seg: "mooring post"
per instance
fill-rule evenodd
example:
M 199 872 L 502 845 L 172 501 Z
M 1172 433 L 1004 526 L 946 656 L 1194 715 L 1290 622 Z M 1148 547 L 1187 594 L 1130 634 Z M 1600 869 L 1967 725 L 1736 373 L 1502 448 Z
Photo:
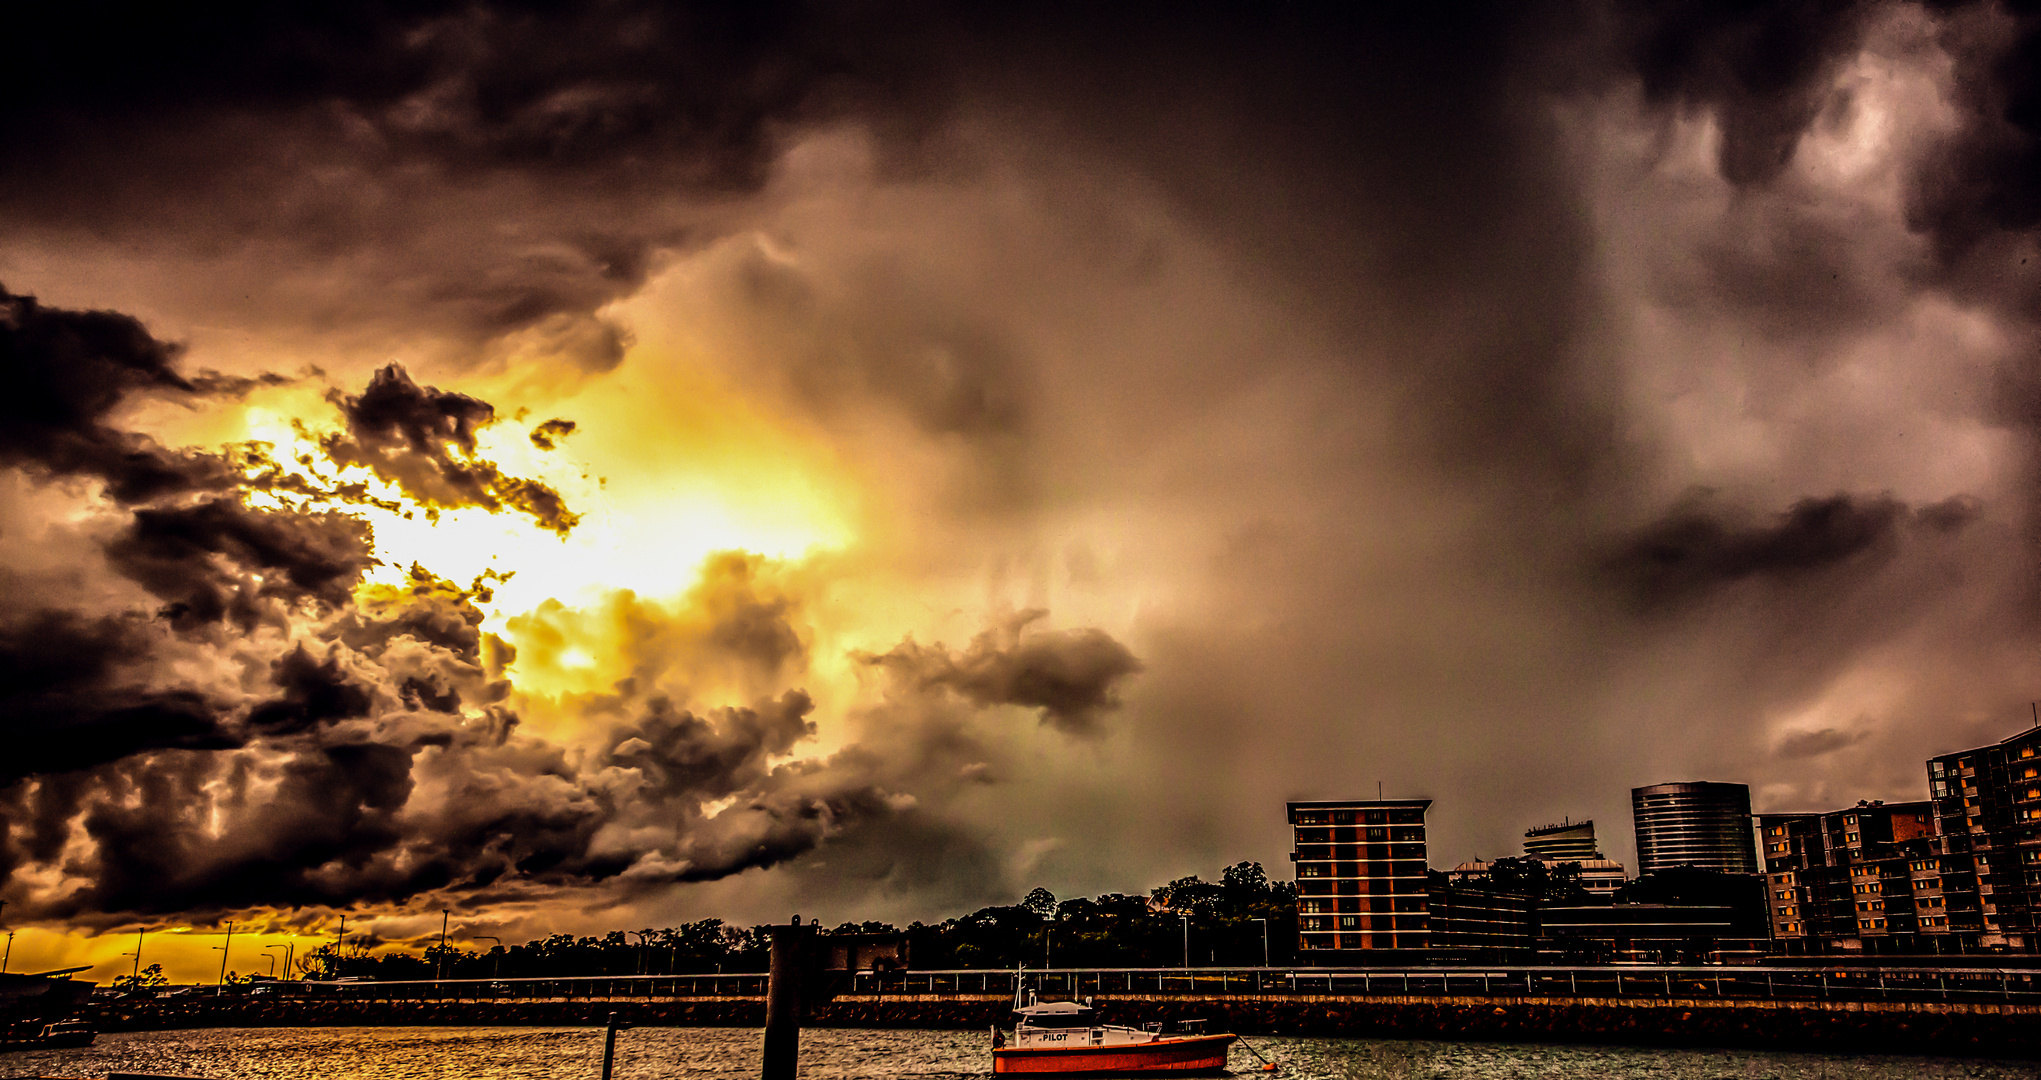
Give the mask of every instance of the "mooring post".
M 804 929 L 797 914 L 788 925 L 770 925 L 770 961 L 762 1061 L 762 1080 L 795 1080 L 798 1063 L 802 1002 L 801 978 L 803 962 Z
M 607 1023 L 601 1076 L 603 1080 L 612 1080 L 617 1031 L 630 1028 L 631 1024 L 619 1022 L 617 1012 L 610 1012 Z

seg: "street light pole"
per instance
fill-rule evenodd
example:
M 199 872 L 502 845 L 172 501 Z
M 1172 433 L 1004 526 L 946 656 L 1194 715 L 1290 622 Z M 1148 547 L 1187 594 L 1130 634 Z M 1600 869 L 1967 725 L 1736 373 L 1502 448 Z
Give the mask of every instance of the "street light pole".
M 227 921 L 226 940 L 223 946 L 218 947 L 223 953 L 222 966 L 216 991 L 216 996 L 223 996 L 224 990 L 224 981 L 227 973 L 233 930 L 233 921 Z
M 1264 943 L 1264 967 L 1270 967 L 1269 931 L 1268 922 L 1267 918 L 1257 918 L 1256 921 L 1262 924 Z
M 1180 913 L 1180 918 L 1183 922 L 1183 936 L 1184 962 L 1183 966 L 1187 969 L 1191 967 L 1188 943 L 1188 913 Z
M 439 940 L 435 979 L 436 984 L 443 978 L 445 961 L 447 925 L 450 914 L 449 910 L 443 909 L 443 916 L 442 929 Z
M 10 928 L 4 954 L 0 954 L 0 974 L 6 973 L 11 957 L 11 946 L 16 932 Z
M 498 937 L 487 935 L 470 935 L 475 940 L 490 940 L 495 942 L 499 951 L 502 946 L 502 940 Z M 494 957 L 494 963 L 492 967 L 492 979 L 499 977 L 501 956 L 500 951 Z
M 135 952 L 134 965 L 132 980 L 135 989 L 139 989 L 139 971 L 143 940 L 146 931 L 145 927 L 138 930 L 137 948 Z

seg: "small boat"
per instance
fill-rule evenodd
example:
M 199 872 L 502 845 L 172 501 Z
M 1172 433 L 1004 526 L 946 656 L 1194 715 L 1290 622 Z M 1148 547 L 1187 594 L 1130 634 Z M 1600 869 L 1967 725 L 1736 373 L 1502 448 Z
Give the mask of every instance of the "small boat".
M 993 1073 L 998 1074 L 1032 1075 L 1215 1074 L 1225 1071 L 1229 1047 L 1237 1038 L 1231 1033 L 1208 1034 L 1196 1029 L 1202 1021 L 1186 1021 L 1181 1032 L 1164 1034 L 1159 1023 L 1137 1028 L 1099 1024 L 1091 1004 L 1068 1001 L 1037 1003 L 1030 994 L 1030 1003 L 1014 1009 L 1017 1022 L 1010 1039 L 996 1027 L 993 1033 Z

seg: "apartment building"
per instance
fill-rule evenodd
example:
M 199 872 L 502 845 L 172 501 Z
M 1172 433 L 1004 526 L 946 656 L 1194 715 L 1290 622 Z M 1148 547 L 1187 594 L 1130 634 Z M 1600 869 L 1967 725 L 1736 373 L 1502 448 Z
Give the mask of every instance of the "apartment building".
M 1960 936 L 1976 929 L 1976 898 L 1962 869 L 1942 851 L 1930 802 L 1905 803 L 1859 802 L 1856 806 L 1826 813 L 1762 815 L 1759 824 L 1772 935 L 1785 953 L 1818 955 L 1826 953 L 1905 954 L 1967 951 L 1975 942 Z
M 1288 819 L 1293 829 L 1292 861 L 1297 865 L 1300 958 L 1307 963 L 1332 964 L 1401 961 L 1420 955 L 1430 947 L 1425 814 L 1432 800 L 1289 802 Z
M 1931 954 L 1983 952 L 2041 952 L 2041 726 L 1993 744 L 1928 759 L 1928 800 L 1893 804 L 1870 802 L 1830 813 L 1766 815 L 1759 820 L 1773 934 L 1783 951 L 1796 954 L 1853 953 Z
M 2041 727 L 2036 727 L 1992 745 L 1932 758 L 1927 762 L 1930 798 L 1938 840 L 1933 873 L 1943 879 L 1944 887 L 1975 882 L 1977 948 L 1996 951 L 2041 952 L 2041 845 Z

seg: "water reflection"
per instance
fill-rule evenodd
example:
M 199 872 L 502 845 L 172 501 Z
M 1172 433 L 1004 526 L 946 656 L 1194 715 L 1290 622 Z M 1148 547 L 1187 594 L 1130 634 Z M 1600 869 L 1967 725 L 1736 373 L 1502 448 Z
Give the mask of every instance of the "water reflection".
M 601 1028 L 322 1028 L 318 1029 L 219 1029 L 103 1035 L 90 1049 L 0 1055 L 0 1076 L 104 1076 L 111 1072 L 159 1073 L 222 1080 L 476 1080 L 593 1080 L 600 1075 Z M 1294 1080 L 1515 1080 L 1916 1080 L 2031 1080 L 2037 1072 L 2034 1062 L 1528 1044 L 1257 1038 L 1251 1044 L 1285 1067 L 1279 1075 Z M 912 1077 L 934 1080 L 988 1075 L 990 1050 L 983 1032 L 812 1029 L 803 1033 L 803 1076 L 817 1080 Z M 758 1077 L 760 1036 L 754 1029 L 635 1028 L 620 1034 L 617 1080 Z M 1240 1078 L 1261 1076 L 1254 1056 L 1236 1046 L 1231 1064 Z

